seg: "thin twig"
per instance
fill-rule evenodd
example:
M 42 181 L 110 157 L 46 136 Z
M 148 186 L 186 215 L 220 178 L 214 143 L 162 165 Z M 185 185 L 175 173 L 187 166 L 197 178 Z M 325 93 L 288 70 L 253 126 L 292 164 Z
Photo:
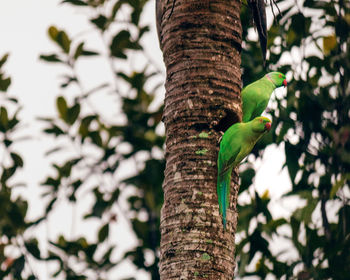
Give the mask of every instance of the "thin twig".
M 274 19 L 274 20 L 277 24 L 277 21 L 276 16 L 274 11 L 274 7 L 275 5 L 277 9 L 279 14 L 281 14 L 281 12 L 275 0 L 270 0 L 270 4 L 272 12 Z

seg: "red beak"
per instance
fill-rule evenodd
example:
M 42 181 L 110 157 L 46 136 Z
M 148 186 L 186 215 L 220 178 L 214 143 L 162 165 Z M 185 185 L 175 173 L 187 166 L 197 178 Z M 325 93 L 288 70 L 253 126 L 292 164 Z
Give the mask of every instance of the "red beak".
M 271 123 L 269 122 L 265 124 L 265 129 L 268 131 L 270 131 L 271 127 Z
M 287 85 L 287 81 L 286 78 L 283 82 L 284 87 L 288 86 Z

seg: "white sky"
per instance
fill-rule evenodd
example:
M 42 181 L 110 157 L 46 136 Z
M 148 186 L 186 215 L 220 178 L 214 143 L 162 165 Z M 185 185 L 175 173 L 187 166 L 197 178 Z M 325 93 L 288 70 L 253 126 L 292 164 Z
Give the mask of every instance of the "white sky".
M 86 16 L 70 5 L 58 5 L 59 0 L 0 0 L 0 33 L 1 37 L 0 56 L 10 51 L 10 57 L 5 66 L 6 73 L 12 77 L 12 84 L 8 93 L 17 97 L 23 107 L 19 118 L 27 124 L 24 130 L 26 135 L 31 135 L 31 139 L 16 146 L 20 154 L 24 156 L 25 162 L 25 168 L 19 180 L 27 182 L 27 187 L 20 189 L 21 194 L 29 197 L 30 203 L 29 216 L 33 218 L 39 216 L 44 206 L 40 201 L 40 183 L 48 174 L 49 159 L 44 156 L 45 151 L 52 147 L 53 141 L 44 139 L 40 133 L 41 127 L 35 119 L 39 116 L 49 116 L 55 114 L 55 97 L 60 94 L 58 77 L 62 72 L 62 68 L 42 62 L 38 58 L 40 54 L 53 52 L 57 50 L 55 45 L 47 38 L 47 29 L 51 24 L 67 31 L 71 35 L 75 35 L 86 29 Z M 273 213 L 286 214 L 291 210 L 277 202 L 278 198 L 290 187 L 289 179 L 285 170 L 280 172 L 285 159 L 280 149 L 270 146 L 266 150 L 263 160 L 256 163 L 256 167 L 261 167 L 255 179 L 256 190 L 261 194 L 268 188 L 273 201 Z M 62 204 L 50 217 L 49 232 L 44 224 L 39 227 L 37 233 L 43 241 L 47 238 L 48 233 L 52 238 L 61 232 L 71 232 L 71 221 L 66 217 L 71 217 L 72 209 L 69 204 Z M 160 69 L 164 69 L 161 53 L 158 47 L 154 22 L 154 0 L 147 5 L 146 20 L 152 22 L 152 32 L 146 37 L 146 51 L 157 64 Z M 136 240 L 130 232 L 127 223 L 121 219 L 121 225 L 112 229 L 113 238 L 118 244 L 118 248 L 124 249 L 134 247 Z M 120 278 L 133 276 L 133 267 L 126 263 L 113 272 L 111 276 Z M 73 235 L 78 236 L 81 231 L 93 238 L 96 230 L 91 230 L 91 223 L 84 225 L 79 225 Z M 37 272 L 41 279 L 48 279 L 46 268 L 36 265 Z M 149 279 L 143 272 L 136 274 L 137 280 Z M 87 71 L 84 83 L 89 83 L 89 75 Z M 83 212 L 84 206 L 78 208 L 78 212 Z M 111 75 L 103 72 L 99 75 Z M 86 204 L 92 203 L 88 198 Z M 102 106 L 108 106 L 108 102 Z M 46 250 L 44 245 L 41 249 Z M 282 90 L 279 94 L 283 94 Z

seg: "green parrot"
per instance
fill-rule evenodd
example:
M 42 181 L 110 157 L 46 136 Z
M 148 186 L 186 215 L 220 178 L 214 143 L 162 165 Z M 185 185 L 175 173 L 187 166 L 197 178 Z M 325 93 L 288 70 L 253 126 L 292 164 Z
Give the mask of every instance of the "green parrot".
M 241 94 L 242 98 L 242 105 L 243 117 L 242 121 L 247 122 L 252 120 L 256 117 L 260 116 L 267 106 L 271 95 L 274 90 L 279 87 L 283 86 L 287 87 L 287 82 L 286 78 L 284 74 L 279 72 L 270 72 L 260 79 L 250 84 L 243 89 Z
M 229 205 L 229 200 L 231 176 L 232 171 L 234 167 L 238 166 L 241 161 L 250 153 L 256 143 L 263 135 L 265 133 L 271 129 L 271 122 L 268 118 L 259 116 L 255 118 L 255 119 L 246 123 L 234 123 L 224 134 L 221 141 L 217 164 L 218 166 L 217 189 L 220 215 L 222 215 L 224 228 L 226 228 L 226 211 Z

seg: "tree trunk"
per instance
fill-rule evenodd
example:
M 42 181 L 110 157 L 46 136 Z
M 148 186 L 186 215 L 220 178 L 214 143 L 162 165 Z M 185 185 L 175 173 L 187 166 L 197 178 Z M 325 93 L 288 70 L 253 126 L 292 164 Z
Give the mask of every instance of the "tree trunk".
M 219 140 L 223 132 L 231 125 L 241 119 L 240 81 L 240 55 L 241 45 L 240 0 L 159 0 L 157 14 L 160 42 L 167 71 L 165 106 L 163 118 L 166 129 L 166 160 L 165 179 L 163 184 L 164 196 L 164 203 L 161 214 L 161 231 L 160 274 L 162 280 L 179 279 L 233 279 L 235 265 L 234 256 L 237 217 L 236 204 L 238 188 L 238 176 L 236 171 L 232 177 L 230 206 L 227 215 L 228 219 L 226 232 L 223 228 L 222 221 L 219 211 L 216 191 L 217 169 L 217 158 L 219 147 Z

